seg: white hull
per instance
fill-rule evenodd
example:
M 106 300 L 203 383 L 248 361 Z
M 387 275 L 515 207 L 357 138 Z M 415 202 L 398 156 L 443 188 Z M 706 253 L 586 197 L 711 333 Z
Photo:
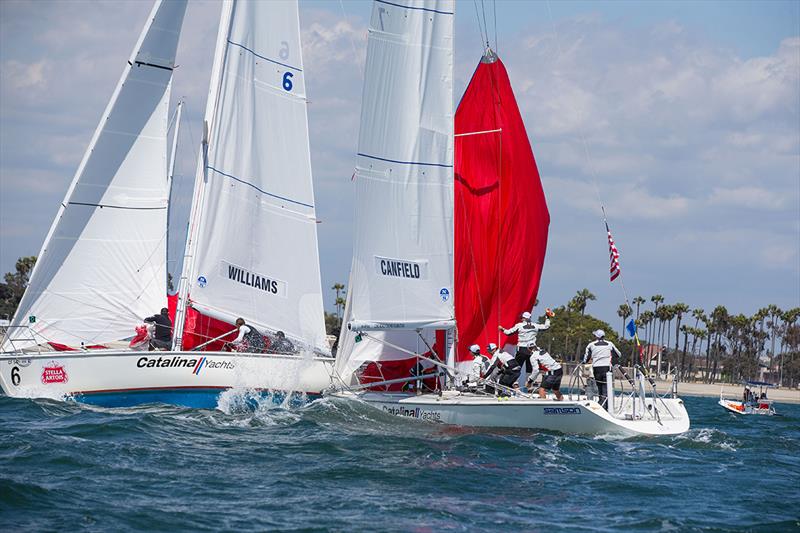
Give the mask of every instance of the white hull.
M 736 414 L 747 415 L 753 414 L 758 415 L 774 415 L 775 411 L 771 402 L 760 404 L 766 407 L 760 407 L 746 404 L 740 401 L 732 400 L 721 398 L 718 403 L 721 406 L 727 410 Z
M 489 395 L 453 392 L 433 394 L 414 395 L 403 393 L 357 392 L 337 392 L 334 396 L 360 400 L 386 413 L 428 421 L 462 426 L 520 428 L 556 431 L 569 434 L 608 435 L 635 436 L 640 435 L 673 435 L 686 432 L 690 427 L 689 417 L 682 400 L 673 397 L 655 402 L 661 418 L 660 422 L 649 418 L 635 420 L 613 417 L 595 401 L 586 398 L 558 401 L 551 399 L 525 398 L 521 397 L 501 398 Z M 621 414 L 630 410 L 629 401 L 620 407 Z M 653 398 L 647 398 L 649 406 Z
M 7 395 L 13 397 L 64 399 L 73 398 L 90 403 L 113 406 L 132 405 L 154 401 L 197 407 L 215 407 L 218 394 L 229 389 L 247 389 L 294 392 L 318 396 L 330 383 L 330 373 L 333 363 L 333 359 L 296 355 L 248 354 L 225 352 L 160 352 L 103 350 L 90 352 L 53 352 L 37 354 L 0 354 L 0 384 Z

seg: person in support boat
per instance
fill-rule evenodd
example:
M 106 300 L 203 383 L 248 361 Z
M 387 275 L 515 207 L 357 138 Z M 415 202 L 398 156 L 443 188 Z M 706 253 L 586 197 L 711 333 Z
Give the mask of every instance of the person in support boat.
M 226 346 L 233 351 L 252 353 L 262 353 L 264 350 L 264 338 L 261 334 L 255 327 L 246 325 L 245 320 L 241 317 L 236 320 L 235 324 L 238 329 L 238 335 L 236 339 L 230 343 L 226 343 Z
M 533 370 L 530 358 L 536 348 L 536 342 L 538 331 L 549 329 L 550 325 L 550 317 L 554 316 L 553 312 L 548 308 L 546 312 L 547 317 L 544 323 L 540 324 L 531 322 L 531 313 L 526 311 L 520 314 L 522 320 L 509 329 L 505 329 L 501 324 L 498 329 L 506 335 L 518 334 L 517 352 L 515 358 L 520 367 L 524 361 L 526 371 L 529 375 Z
M 538 372 L 529 376 L 525 386 L 530 390 L 538 373 L 543 373 L 543 378 L 540 386 L 538 390 L 540 398 L 546 398 L 546 391 L 553 391 L 558 401 L 562 400 L 563 396 L 560 390 L 560 386 L 563 375 L 563 370 L 562 365 L 558 362 L 548 353 L 542 349 L 538 349 L 531 357 L 531 361 L 538 366 Z
M 612 342 L 605 340 L 605 334 L 603 330 L 598 329 L 593 333 L 596 339 L 587 345 L 583 359 L 581 364 L 587 364 L 591 362 L 594 378 L 598 388 L 599 402 L 607 411 L 607 373 L 611 368 L 613 364 L 613 356 L 621 357 L 621 353 Z
M 486 383 L 486 391 L 491 393 L 495 392 L 495 388 L 490 385 L 493 380 L 498 380 L 499 384 L 513 389 L 517 384 L 521 371 L 520 363 L 512 356 L 506 352 L 499 349 L 494 343 L 490 343 L 487 347 L 488 354 L 491 358 L 487 369 L 482 376 Z
M 488 368 L 489 364 L 489 359 L 480 352 L 480 345 L 474 344 L 468 348 L 470 352 L 474 357 L 473 361 L 470 367 L 470 370 L 463 384 L 468 387 L 477 387 L 478 383 L 481 379 L 482 376 Z
M 169 350 L 172 345 L 172 323 L 169 317 L 169 313 L 168 308 L 162 308 L 159 314 L 148 317 L 144 319 L 145 323 L 155 323 L 155 335 L 150 341 L 150 351 L 157 350 Z

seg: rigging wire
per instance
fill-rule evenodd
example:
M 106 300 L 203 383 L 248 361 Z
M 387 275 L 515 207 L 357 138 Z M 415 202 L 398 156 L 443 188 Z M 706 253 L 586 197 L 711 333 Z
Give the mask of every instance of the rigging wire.
M 592 183 L 598 202 L 600 204 L 604 225 L 608 224 L 605 208 L 599 190 L 597 183 L 597 176 L 594 163 L 590 153 L 583 126 L 583 113 L 579 106 L 578 111 L 578 129 L 585 156 L 589 166 L 589 172 L 592 179 Z M 550 0 L 547 0 L 546 3 L 555 41 L 557 51 L 556 60 L 556 64 L 561 60 L 562 52 L 558 31 L 553 18 Z M 622 273 L 620 268 L 619 280 L 625 303 L 630 306 L 630 302 L 628 296 L 624 283 Z M 622 334 L 624 337 L 624 330 Z
M 353 60 L 355 60 L 358 55 L 356 49 L 356 48 L 352 34 L 350 34 L 349 39 L 351 47 L 353 54 Z M 347 20 L 347 16 L 344 7 L 343 0 L 339 0 L 339 2 L 342 14 L 343 20 L 346 24 Z
M 480 13 L 478 7 L 477 0 L 473 0 L 473 2 L 475 9 L 477 22 L 480 35 L 480 46 L 482 50 L 485 42 L 484 36 L 483 29 L 481 25 Z
M 497 28 L 497 19 L 496 0 L 492 0 L 493 12 L 494 25 L 495 39 L 495 44 L 494 49 L 495 53 L 499 55 L 498 35 Z
M 483 22 L 485 37 L 485 44 L 488 49 L 489 43 L 490 37 L 487 23 L 485 5 L 485 0 L 481 0 L 481 8 L 483 15 Z

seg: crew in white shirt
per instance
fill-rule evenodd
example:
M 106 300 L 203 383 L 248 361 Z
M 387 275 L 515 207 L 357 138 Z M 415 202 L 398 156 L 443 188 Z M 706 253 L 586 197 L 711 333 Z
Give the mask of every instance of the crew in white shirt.
M 474 357 L 471 367 L 466 380 L 466 385 L 470 387 L 476 387 L 484 372 L 488 369 L 489 363 L 487 357 L 480 353 L 480 346 L 476 344 L 469 347 L 469 351 Z
M 536 342 L 538 331 L 550 328 L 550 317 L 554 316 L 553 312 L 548 308 L 546 312 L 547 317 L 544 323 L 540 324 L 531 322 L 531 313 L 526 311 L 520 315 L 522 320 L 509 329 L 505 329 L 501 324 L 498 329 L 506 335 L 518 334 L 517 350 L 515 358 L 520 366 L 525 362 L 525 369 L 529 375 L 532 371 L 532 367 L 530 359 L 533 351 L 537 349 Z
M 540 398 L 546 398 L 546 391 L 552 390 L 559 402 L 564 397 L 560 391 L 560 386 L 563 375 L 563 370 L 562 365 L 553 358 L 550 354 L 543 350 L 539 349 L 532 354 L 531 361 L 537 365 L 538 371 L 530 376 L 526 384 L 528 389 L 532 388 L 534 380 L 539 373 L 543 373 L 543 380 L 538 390 Z
M 599 402 L 603 407 L 607 409 L 607 373 L 613 365 L 612 359 L 614 354 L 620 357 L 621 353 L 613 343 L 604 339 L 605 335 L 603 330 L 598 329 L 593 333 L 596 339 L 587 345 L 583 359 L 581 364 L 586 364 L 591 362 L 594 376 L 598 388 Z
M 490 343 L 487 347 L 487 351 L 491 357 L 488 367 L 483 376 L 486 381 L 494 379 L 498 379 L 500 385 L 511 388 L 518 386 L 517 381 L 520 375 L 521 369 L 520 365 L 515 358 L 506 352 L 499 349 L 494 343 Z M 494 392 L 494 387 L 487 383 L 486 389 L 490 392 Z

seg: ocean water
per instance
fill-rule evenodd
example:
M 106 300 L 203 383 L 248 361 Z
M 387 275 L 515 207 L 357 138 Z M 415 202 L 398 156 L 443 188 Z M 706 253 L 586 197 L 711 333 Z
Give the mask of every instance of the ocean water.
M 779 404 L 780 417 L 738 417 L 722 410 L 713 398 L 684 398 L 694 424 L 689 433 L 677 437 L 618 439 L 580 437 L 529 431 L 463 429 L 392 417 L 360 404 L 323 399 L 301 407 L 276 405 L 266 399 L 257 403 L 239 393 L 227 393 L 216 410 L 187 409 L 161 405 L 121 409 L 106 409 L 59 401 L 0 398 L 0 531 L 178 531 L 288 530 L 293 531 L 724 531 L 800 531 L 800 406 Z

